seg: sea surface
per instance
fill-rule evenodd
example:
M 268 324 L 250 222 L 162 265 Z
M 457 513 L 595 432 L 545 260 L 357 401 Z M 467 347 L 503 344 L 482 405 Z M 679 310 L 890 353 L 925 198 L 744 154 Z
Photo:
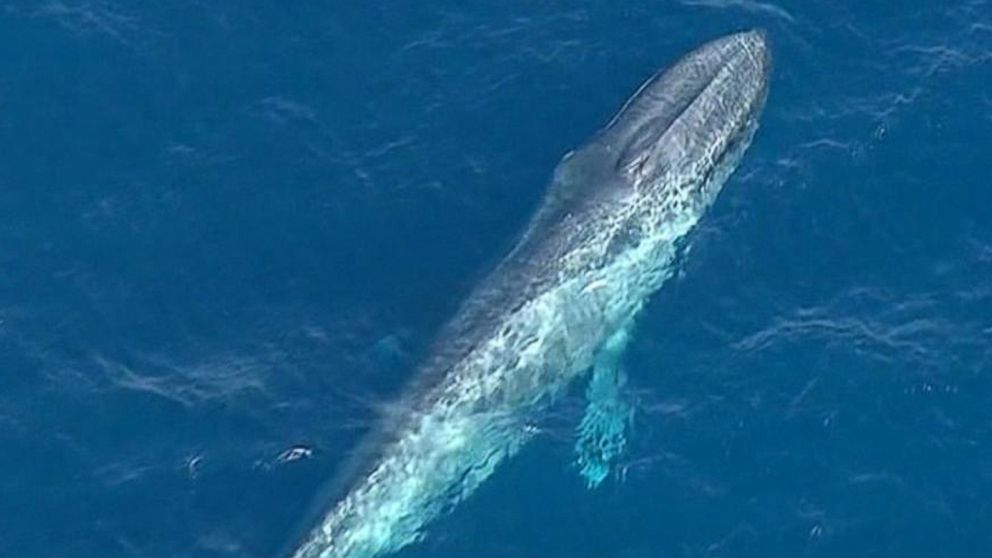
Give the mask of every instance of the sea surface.
M 757 26 L 766 29 L 775 61 L 771 92 L 756 141 L 693 237 L 678 272 L 643 311 L 624 361 L 637 407 L 630 445 L 616 474 L 593 491 L 579 477 L 572 449 L 582 390 L 563 401 L 554 425 L 399 558 L 617 558 L 972 557 L 992 555 L 992 6 L 989 0 L 884 2 L 820 0 L 282 2 L 217 0 L 0 0 L 0 558 L 274 558 L 289 550 L 329 501 L 330 483 L 363 434 L 409 381 L 439 328 L 512 244 L 541 197 L 556 161 L 602 126 L 644 79 L 708 39 Z

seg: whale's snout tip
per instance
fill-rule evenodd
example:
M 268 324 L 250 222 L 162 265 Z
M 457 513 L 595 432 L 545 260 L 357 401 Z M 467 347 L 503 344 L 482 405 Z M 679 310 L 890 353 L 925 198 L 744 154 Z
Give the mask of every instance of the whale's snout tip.
M 766 48 L 767 44 L 767 33 L 765 29 L 761 28 L 756 28 L 740 33 L 741 38 L 747 41 L 753 45 L 760 48 Z
M 739 31 L 714 40 L 699 48 L 692 57 L 697 60 L 703 60 L 702 64 L 715 68 L 720 67 L 728 68 L 732 72 L 737 73 L 756 74 L 760 76 L 767 77 L 771 64 L 769 41 L 766 32 L 762 27 L 748 30 Z
M 746 50 L 760 58 L 764 58 L 768 56 L 768 36 L 766 31 L 762 27 L 738 33 L 732 36 L 739 48 Z
M 771 65 L 771 56 L 767 32 L 762 28 L 747 30 L 732 36 L 739 49 L 747 53 L 749 58 L 760 74 L 765 78 L 767 78 Z

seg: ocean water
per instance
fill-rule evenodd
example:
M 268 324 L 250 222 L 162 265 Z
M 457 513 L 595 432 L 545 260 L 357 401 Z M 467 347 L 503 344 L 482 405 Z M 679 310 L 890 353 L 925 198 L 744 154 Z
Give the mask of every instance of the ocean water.
M 992 3 L 985 0 L 904 2 L 711 0 L 530 2 L 244 2 L 80 0 L 4 0 L 0 13 L 0 558 L 268 558 L 290 549 L 327 501 L 328 483 L 380 411 L 409 380 L 436 332 L 476 282 L 501 258 L 538 202 L 557 160 L 600 128 L 645 78 L 709 38 L 757 26 L 767 30 L 775 62 L 771 92 L 756 142 L 693 237 L 678 272 L 643 312 L 624 360 L 638 407 L 620 472 L 592 491 L 576 473 L 571 427 L 580 398 L 564 402 L 557 422 L 401 558 L 973 557 L 992 554 Z

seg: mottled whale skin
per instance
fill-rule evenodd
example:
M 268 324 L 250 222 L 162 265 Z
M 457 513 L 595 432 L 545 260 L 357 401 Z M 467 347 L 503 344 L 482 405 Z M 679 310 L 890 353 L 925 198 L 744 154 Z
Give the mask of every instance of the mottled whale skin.
M 429 523 L 472 493 L 504 460 L 514 455 L 535 433 L 529 418 L 549 405 L 569 385 L 592 366 L 599 350 L 626 330 L 650 295 L 671 275 L 677 245 L 704 214 L 751 142 L 768 90 L 770 57 L 763 32 L 751 31 L 726 36 L 703 45 L 645 83 L 610 122 L 582 147 L 566 155 L 556 169 L 547 194 L 516 246 L 469 298 L 441 334 L 413 389 L 375 437 L 375 451 L 346 493 L 326 514 L 296 550 L 292 558 L 370 558 L 388 554 L 422 538 Z

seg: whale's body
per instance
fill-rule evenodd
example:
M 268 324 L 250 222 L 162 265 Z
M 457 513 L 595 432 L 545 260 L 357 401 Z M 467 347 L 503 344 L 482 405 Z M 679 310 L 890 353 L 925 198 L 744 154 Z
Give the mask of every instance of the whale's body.
M 759 31 L 727 36 L 702 46 L 644 84 L 605 128 L 560 163 L 545 199 L 515 248 L 476 290 L 445 329 L 421 374 L 423 379 L 377 439 L 376 457 L 294 553 L 294 558 L 369 558 L 390 553 L 420 538 L 429 522 L 470 494 L 505 459 L 516 453 L 535 433 L 527 421 L 594 364 L 599 352 L 622 337 L 641 307 L 671 274 L 679 240 L 686 236 L 713 201 L 751 141 L 767 91 L 770 60 L 764 37 Z

